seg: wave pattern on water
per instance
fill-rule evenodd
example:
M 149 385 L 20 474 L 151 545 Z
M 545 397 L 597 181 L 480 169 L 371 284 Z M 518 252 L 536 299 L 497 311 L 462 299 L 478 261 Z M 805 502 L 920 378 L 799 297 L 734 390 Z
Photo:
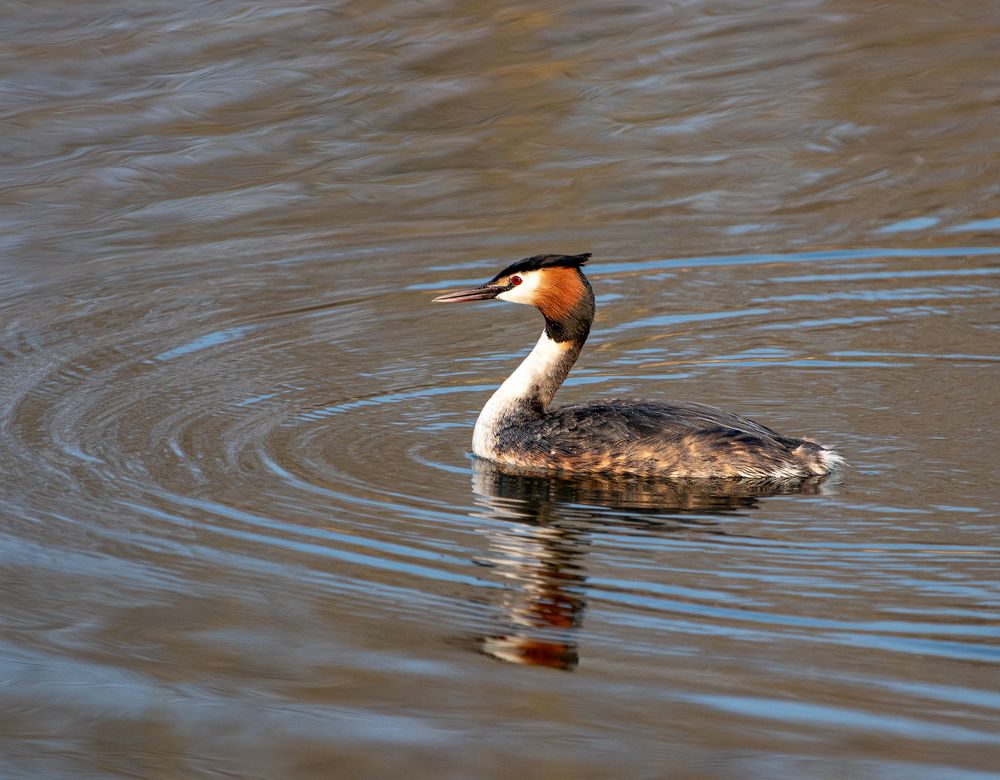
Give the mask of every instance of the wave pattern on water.
M 961 509 L 936 508 L 909 496 L 904 469 L 941 419 L 926 405 L 907 435 L 872 430 L 858 404 L 890 375 L 993 369 L 987 341 L 947 340 L 933 353 L 890 315 L 901 290 L 952 315 L 992 305 L 995 288 L 961 285 L 975 259 L 943 252 L 919 288 L 906 287 L 914 259 L 884 253 L 867 262 L 900 272 L 837 272 L 843 257 L 824 257 L 807 296 L 771 294 L 792 282 L 777 256 L 750 266 L 728 318 L 653 314 L 679 305 L 631 292 L 636 317 L 602 322 L 594 334 L 584 381 L 565 388 L 567 398 L 618 392 L 697 398 L 745 410 L 747 397 L 759 399 L 754 413 L 779 427 L 830 438 L 856 463 L 843 483 L 713 485 L 526 477 L 501 473 L 464 455 L 477 408 L 517 357 L 486 332 L 505 309 L 455 315 L 476 320 L 466 339 L 442 341 L 419 366 L 397 345 L 380 341 L 392 285 L 363 304 L 330 305 L 319 319 L 296 291 L 247 322 L 238 301 L 198 316 L 199 298 L 163 297 L 149 310 L 101 302 L 42 317 L 24 312 L 4 332 L 5 396 L 12 405 L 2 439 L 9 511 L 23 518 L 3 531 L 4 548 L 26 588 L 43 577 L 79 594 L 72 611 L 52 603 L 47 624 L 32 616 L 38 603 L 9 601 L 24 626 L 8 633 L 2 648 L 9 668 L 27 648 L 83 666 L 85 676 L 166 674 L 197 686 L 176 704 L 215 701 L 214 688 L 253 677 L 281 681 L 289 673 L 275 649 L 281 625 L 295 634 L 297 675 L 372 675 L 417 689 L 420 676 L 396 650 L 388 671 L 329 649 L 331 636 L 360 652 L 377 625 L 444 643 L 422 651 L 430 664 L 452 645 L 499 661 L 578 670 L 599 685 L 660 687 L 671 709 L 724 720 L 731 740 L 749 719 L 790 728 L 864 730 L 870 739 L 995 746 L 996 706 L 979 706 L 976 665 L 996 665 L 1000 602 L 994 571 L 1000 558 L 989 494 L 982 482 L 940 472 L 942 495 L 961 492 Z M 693 259 L 674 297 L 687 311 L 710 305 L 715 264 Z M 414 281 L 414 305 L 389 316 L 401 334 L 437 325 L 422 304 L 434 282 Z M 847 343 L 817 312 L 842 307 L 841 284 L 864 285 L 847 320 L 861 326 Z M 593 276 L 598 287 L 681 265 L 669 259 L 636 269 L 605 262 Z M 371 354 L 373 370 L 349 378 L 317 354 L 346 355 Z M 924 701 L 926 688 L 964 714 L 909 716 Z M 19 712 L 44 699 L 60 677 L 7 700 Z M 740 693 L 719 694 L 703 680 L 732 673 L 738 662 Z M 976 403 L 953 407 L 948 426 L 975 425 Z M 844 709 L 859 685 L 894 692 Z M 278 290 L 287 271 L 279 262 L 258 278 Z M 778 325 L 791 335 L 772 348 L 759 335 Z M 808 682 L 817 663 L 825 670 L 823 695 Z M 334 635 L 320 629 L 322 614 L 337 615 Z M 285 700 L 294 693 L 276 688 L 260 694 Z M 796 703 L 771 692 L 800 689 Z M 89 625 L 72 627 L 77 613 L 90 615 Z
M 993 457 L 998 379 L 995 118 L 989 2 L 873 4 L 799 0 L 775 9 L 736 3 L 499 5 L 277 2 L 107 4 L 79 1 L 10 6 L 0 56 L 4 155 L 0 156 L 0 624 L 0 774 L 21 777 L 359 774 L 639 776 L 806 776 L 983 777 L 1000 765 L 998 498 Z M 543 251 L 590 251 L 600 318 L 561 399 L 624 395 L 702 400 L 837 446 L 852 466 L 839 480 L 778 484 L 543 478 L 501 472 L 466 454 L 478 410 L 542 327 L 524 307 L 431 308 L 432 291 L 479 282 L 509 260 Z

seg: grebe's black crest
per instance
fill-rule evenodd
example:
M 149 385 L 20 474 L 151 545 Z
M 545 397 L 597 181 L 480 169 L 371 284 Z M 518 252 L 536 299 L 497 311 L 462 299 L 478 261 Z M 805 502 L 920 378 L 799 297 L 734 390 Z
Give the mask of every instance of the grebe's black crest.
M 473 435 L 473 451 L 478 456 L 521 469 L 697 478 L 724 477 L 785 480 L 824 476 L 844 461 L 837 453 L 809 440 L 783 436 L 753 420 L 699 403 L 604 399 L 589 404 L 551 407 L 551 401 L 576 360 L 588 336 L 595 313 L 594 294 L 582 268 L 590 253 L 574 255 L 538 255 L 515 262 L 478 287 L 438 296 L 434 302 L 453 303 L 492 299 L 535 306 L 543 316 L 546 328 L 534 349 L 483 408 Z
M 538 255 L 520 260 L 508 266 L 491 279 L 489 283 L 494 283 L 501 279 L 508 277 L 514 274 L 540 270 L 546 268 L 579 268 L 590 259 L 592 253 L 583 253 L 576 255 L 560 255 L 556 254 Z

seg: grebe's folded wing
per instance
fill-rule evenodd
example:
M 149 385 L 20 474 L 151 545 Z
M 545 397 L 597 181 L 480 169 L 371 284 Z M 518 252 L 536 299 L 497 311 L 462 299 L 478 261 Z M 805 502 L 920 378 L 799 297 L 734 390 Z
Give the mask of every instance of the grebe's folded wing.
M 501 438 L 509 445 L 511 461 L 529 464 L 535 461 L 567 470 L 619 471 L 680 476 L 720 476 L 766 478 L 801 477 L 828 473 L 832 454 L 810 441 L 784 437 L 749 419 L 705 405 L 685 402 L 612 401 L 556 408 L 532 420 L 524 420 L 504 431 Z
M 662 402 L 615 399 L 556 408 L 548 412 L 538 424 L 539 428 L 549 435 L 560 433 L 569 436 L 578 435 L 583 439 L 628 442 L 655 437 L 669 438 L 688 435 L 700 431 L 732 430 L 764 438 L 780 440 L 784 438 L 772 430 L 752 420 L 708 405 L 691 402 Z

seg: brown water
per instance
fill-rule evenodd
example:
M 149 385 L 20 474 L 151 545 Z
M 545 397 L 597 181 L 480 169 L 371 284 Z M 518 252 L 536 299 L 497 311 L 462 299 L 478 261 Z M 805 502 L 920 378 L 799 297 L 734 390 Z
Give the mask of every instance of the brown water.
M 996 2 L 578 3 L 73 2 L 7 3 L 0 24 L 0 400 L 0 776 L 34 777 L 984 777 L 1000 768 L 1000 492 L 995 455 L 1000 384 L 1000 252 L 996 133 L 1000 92 Z M 853 465 L 842 479 L 784 491 L 616 480 L 551 480 L 504 475 L 466 455 L 477 410 L 538 335 L 540 320 L 523 306 L 430 307 L 437 291 L 480 281 L 511 260 L 543 252 L 590 252 L 599 312 L 594 334 L 562 398 L 620 395 L 704 400 L 839 447 Z

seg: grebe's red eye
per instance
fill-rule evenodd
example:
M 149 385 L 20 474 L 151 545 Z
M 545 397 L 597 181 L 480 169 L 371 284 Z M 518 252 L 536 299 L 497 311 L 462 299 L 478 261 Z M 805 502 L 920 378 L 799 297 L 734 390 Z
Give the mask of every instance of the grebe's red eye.
M 509 280 L 512 285 L 516 286 L 521 284 L 523 280 L 520 276 L 516 275 L 511 276 Z

